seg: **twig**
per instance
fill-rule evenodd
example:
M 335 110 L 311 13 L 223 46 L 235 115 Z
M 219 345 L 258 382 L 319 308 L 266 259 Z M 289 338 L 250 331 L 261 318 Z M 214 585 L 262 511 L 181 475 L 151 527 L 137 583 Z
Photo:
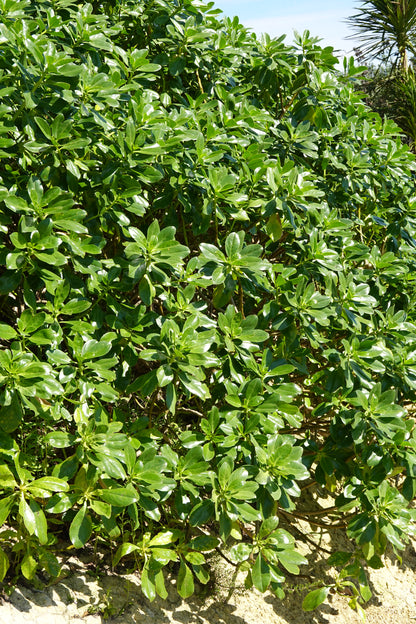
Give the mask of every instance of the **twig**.
M 189 408 L 187 408 L 180 406 L 177 411 L 177 413 L 183 412 L 181 413 L 186 413 L 194 415 L 201 419 L 204 418 L 204 415 L 196 410 Z
M 204 90 L 202 84 L 199 73 L 198 68 L 196 68 L 196 73 L 198 84 L 200 88 L 202 94 L 204 94 Z
M 236 568 L 238 564 L 237 564 L 232 561 L 221 551 L 219 547 L 216 547 L 215 549 L 220 555 L 226 561 L 231 565 Z
M 244 306 L 243 291 L 242 287 L 241 282 L 242 281 L 238 280 L 238 284 L 239 304 L 239 310 L 243 318 L 244 318 Z
M 306 520 L 310 524 L 316 526 L 327 529 L 342 528 L 346 528 L 347 525 L 344 523 L 333 524 L 316 522 L 301 514 L 287 511 L 282 509 L 277 510 L 278 515 L 280 513 L 297 519 Z

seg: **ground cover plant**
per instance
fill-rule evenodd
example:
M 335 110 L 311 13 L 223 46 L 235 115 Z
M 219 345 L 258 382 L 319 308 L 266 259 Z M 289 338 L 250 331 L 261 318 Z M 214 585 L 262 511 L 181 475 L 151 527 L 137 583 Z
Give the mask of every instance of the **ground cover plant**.
M 137 565 L 146 597 L 166 596 L 165 571 L 176 575 L 178 592 L 184 599 L 209 578 L 208 556 L 217 549 L 247 575 L 246 584 L 284 596 L 285 574 L 296 574 L 306 560 L 297 550 L 292 523 L 299 517 L 330 528 L 345 527 L 355 549 L 331 554 L 328 564 L 340 567 L 332 585 L 316 585 L 304 600 L 304 609 L 314 609 L 331 591 L 350 592 L 353 608 L 370 598 L 363 564 L 378 567 L 389 543 L 398 554 L 415 528 L 416 440 L 413 410 L 416 386 L 415 249 L 415 162 L 393 122 L 383 120 L 363 104 L 352 83 L 359 70 L 350 62 L 338 73 L 332 51 L 305 32 L 292 46 L 281 39 L 256 38 L 235 19 L 222 18 L 213 5 L 194 0 L 96 2 L 0 0 L 0 304 L 0 580 L 10 585 L 21 575 L 35 583 L 60 574 L 58 551 L 71 547 L 111 548 L 113 565 Z M 324 511 L 309 501 L 314 483 L 333 503 Z

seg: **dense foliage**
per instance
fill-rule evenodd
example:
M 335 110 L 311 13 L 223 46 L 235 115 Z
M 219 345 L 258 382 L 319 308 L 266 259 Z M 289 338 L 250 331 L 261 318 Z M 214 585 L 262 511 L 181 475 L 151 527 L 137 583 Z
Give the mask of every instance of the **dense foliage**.
M 349 38 L 360 41 L 360 48 L 354 48 L 358 61 L 371 65 L 360 85 L 366 95 L 366 102 L 381 115 L 386 115 L 395 121 L 404 132 L 404 139 L 416 152 L 416 79 L 414 62 L 416 50 L 416 0 L 365 0 L 356 4 L 358 12 L 346 20 L 354 32 Z M 376 64 L 372 65 L 373 60 Z
M 414 152 L 416 151 L 416 76 L 414 71 L 411 67 L 405 74 L 390 71 L 390 67 L 378 67 L 370 66 L 364 73 L 362 78 L 357 85 L 357 89 L 365 93 L 365 103 L 382 116 L 386 116 L 396 122 L 402 131 L 402 141 L 409 145 L 410 149 Z M 357 49 L 357 56 L 361 56 Z
M 194 578 L 207 583 L 206 556 L 216 548 L 247 573 L 247 584 L 282 595 L 286 571 L 295 575 L 306 561 L 296 550 L 294 521 L 299 517 L 329 528 L 345 526 L 356 550 L 333 554 L 328 563 L 344 566 L 332 588 L 342 591 L 349 582 L 353 606 L 370 595 L 361 563 L 377 566 L 388 544 L 401 551 L 414 528 L 415 513 L 408 507 L 416 493 L 416 435 L 411 407 L 416 391 L 415 193 L 413 157 L 400 141 L 397 127 L 368 110 L 353 88 L 354 64 L 346 64 L 344 76 L 334 70 L 335 58 L 306 33 L 292 45 L 251 34 L 235 19 L 220 19 L 217 10 L 196 0 L 125 0 L 80 5 L 70 0 L 0 0 L 0 204 L 0 385 L 0 579 L 12 582 L 19 573 L 29 579 L 60 575 L 56 550 L 95 543 L 98 548 L 111 544 L 114 564 L 135 558 L 146 597 L 165 596 L 164 568 L 177 574 L 177 589 L 183 598 L 194 592 Z M 310 592 L 303 606 L 309 610 L 326 599 L 330 585 Z M 325 511 L 311 497 L 314 482 L 332 503 Z

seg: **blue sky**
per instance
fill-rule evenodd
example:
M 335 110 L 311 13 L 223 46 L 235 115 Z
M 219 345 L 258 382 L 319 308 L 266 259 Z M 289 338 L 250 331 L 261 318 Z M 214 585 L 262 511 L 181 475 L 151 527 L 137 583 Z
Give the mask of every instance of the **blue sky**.
M 232 16 L 237 15 L 242 23 L 258 33 L 267 32 L 272 36 L 287 35 L 287 43 L 291 42 L 293 37 L 293 29 L 302 32 L 307 29 L 315 36 L 319 36 L 323 40 L 321 45 L 331 45 L 335 48 L 341 50 L 340 55 L 351 55 L 355 42 L 350 40 L 345 40 L 346 36 L 352 32 L 343 21 L 348 17 L 356 13 L 361 3 L 355 0 L 233 0 L 215 0 L 215 5 L 224 11 L 225 15 Z

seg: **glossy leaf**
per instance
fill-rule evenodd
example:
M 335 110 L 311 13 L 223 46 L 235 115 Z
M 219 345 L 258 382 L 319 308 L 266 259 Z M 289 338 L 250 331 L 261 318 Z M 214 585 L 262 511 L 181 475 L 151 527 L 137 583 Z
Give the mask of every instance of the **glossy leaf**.
M 88 541 L 91 535 L 92 529 L 92 524 L 91 519 L 87 511 L 85 503 L 78 511 L 71 523 L 69 530 L 69 534 L 71 541 L 76 548 L 82 548 Z
M 328 587 L 324 587 L 317 589 L 313 590 L 307 594 L 302 603 L 302 609 L 305 611 L 311 611 L 313 610 L 325 601 L 328 595 L 330 588 Z

